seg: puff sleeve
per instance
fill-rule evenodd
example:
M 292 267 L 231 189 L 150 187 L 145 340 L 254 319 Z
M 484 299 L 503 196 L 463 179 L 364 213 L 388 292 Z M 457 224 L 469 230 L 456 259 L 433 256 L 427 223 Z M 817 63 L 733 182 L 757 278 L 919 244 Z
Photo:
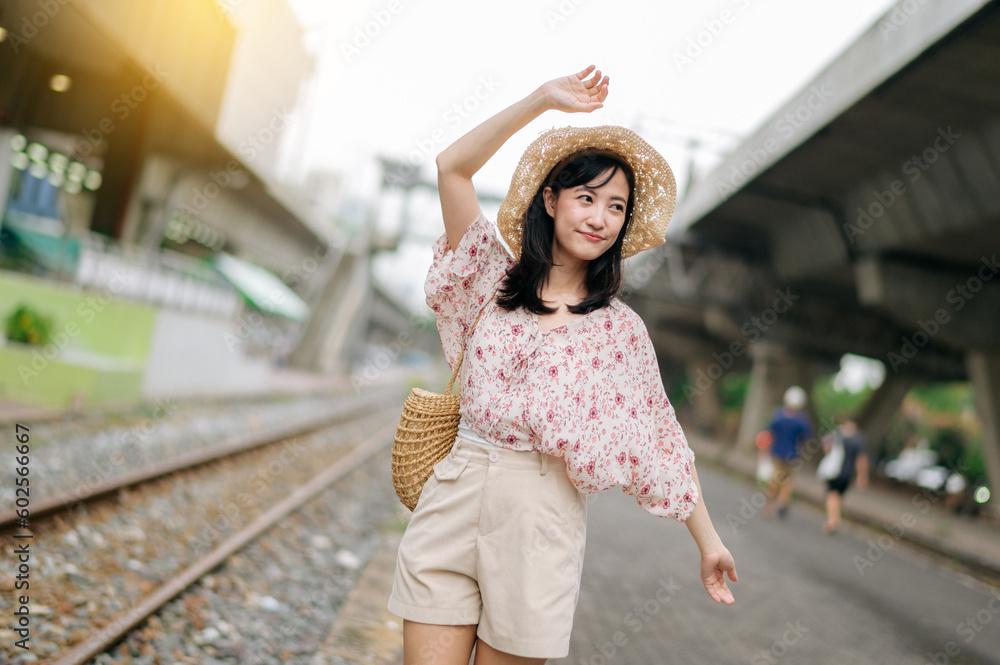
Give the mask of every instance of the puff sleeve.
M 601 379 L 590 384 L 579 416 L 582 425 L 565 451 L 568 475 L 579 491 L 586 493 L 621 485 L 624 493 L 632 496 L 643 509 L 654 515 L 684 522 L 701 499 L 692 474 L 694 457 L 665 392 L 651 340 L 640 318 L 634 313 L 627 325 L 620 325 L 608 352 L 594 352 L 593 369 L 603 368 Z
M 450 249 L 446 232 L 433 243 L 433 261 L 426 277 L 424 287 L 426 303 L 434 312 L 445 355 L 449 365 L 453 370 L 463 347 L 470 328 L 483 306 L 499 285 L 499 281 L 514 262 L 499 240 L 495 226 L 481 212 L 467 229 L 456 248 Z

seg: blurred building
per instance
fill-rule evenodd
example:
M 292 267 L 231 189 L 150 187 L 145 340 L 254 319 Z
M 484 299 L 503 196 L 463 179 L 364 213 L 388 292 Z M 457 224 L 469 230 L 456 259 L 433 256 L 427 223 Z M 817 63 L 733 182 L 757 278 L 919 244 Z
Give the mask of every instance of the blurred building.
M 158 395 L 262 389 L 268 384 L 276 356 L 286 356 L 295 346 L 311 313 L 303 285 L 330 277 L 345 244 L 332 236 L 332 218 L 301 202 L 294 189 L 281 182 L 281 164 L 295 157 L 283 151 L 303 85 L 312 72 L 312 59 L 302 45 L 302 31 L 284 0 L 84 0 L 62 1 L 11 0 L 0 5 L 0 237 L 0 316 L 7 318 L 17 305 L 28 304 L 35 319 L 49 317 L 52 341 L 41 350 L 11 343 L 0 349 L 0 369 L 10 378 L 0 391 L 26 400 L 52 404 Z
M 303 45 L 303 30 L 285 0 L 222 0 L 219 5 L 238 31 L 232 54 L 228 79 L 218 116 L 217 135 L 222 143 L 249 167 L 270 182 L 286 181 L 284 165 L 298 156 L 290 153 L 291 116 L 295 115 L 298 100 L 306 95 L 315 67 L 314 61 Z

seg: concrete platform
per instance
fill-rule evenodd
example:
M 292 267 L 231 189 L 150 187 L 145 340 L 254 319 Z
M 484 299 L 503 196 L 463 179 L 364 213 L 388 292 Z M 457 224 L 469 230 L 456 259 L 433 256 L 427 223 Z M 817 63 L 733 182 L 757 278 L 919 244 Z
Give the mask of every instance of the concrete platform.
M 601 651 L 613 648 L 615 632 L 628 609 L 618 606 L 632 596 L 641 597 L 646 587 L 614 562 L 624 557 L 617 537 L 608 537 L 628 521 L 654 526 L 651 520 L 641 521 L 641 511 L 614 491 L 595 496 L 602 508 L 594 513 L 588 540 L 584 589 L 577 615 L 570 657 L 552 663 L 598 663 L 602 657 L 622 663 L 675 663 L 676 635 L 649 628 L 645 634 L 624 632 L 630 645 L 611 658 Z M 928 501 L 916 501 L 877 484 L 861 491 L 854 487 L 847 493 L 844 509 L 845 531 L 894 529 L 904 541 L 915 543 L 947 568 L 950 561 L 959 572 L 978 571 L 996 587 L 1000 578 L 1000 531 L 989 522 L 956 515 Z M 344 615 L 327 640 L 323 665 L 359 664 L 402 665 L 401 621 L 384 611 L 392 583 L 394 549 L 399 535 L 388 531 L 380 553 L 369 563 Z M 788 531 L 816 543 L 831 542 L 843 546 L 850 538 L 828 540 L 820 531 L 817 516 L 826 487 L 804 468 L 798 475 Z M 716 486 L 730 476 L 731 492 L 745 496 L 755 471 L 753 454 L 731 456 L 727 464 L 715 461 L 725 450 L 721 442 L 692 437 L 691 444 L 706 475 L 711 475 Z M 669 573 L 676 564 L 676 576 L 687 575 L 696 551 L 682 526 L 673 524 L 648 531 L 648 539 L 660 544 L 666 532 L 672 547 L 660 550 Z M 723 540 L 738 548 L 746 534 L 740 523 L 739 503 L 714 492 L 708 501 L 714 522 Z M 682 620 L 685 641 L 702 646 L 684 646 L 690 662 L 711 662 L 710 635 L 700 640 L 699 619 Z M 702 600 L 703 591 L 693 590 L 691 604 L 707 617 L 726 610 Z M 778 574 L 747 565 L 741 570 L 752 586 L 758 576 Z M 745 661 L 748 638 L 728 646 L 733 657 Z M 747 602 L 747 583 L 733 585 L 739 601 Z M 774 612 L 788 611 L 774 593 L 770 593 Z M 850 616 L 842 617 L 843 631 L 855 630 Z M 789 598 L 797 598 L 797 590 L 789 586 Z M 758 529 L 761 525 L 753 514 L 749 520 Z M 887 657 L 895 647 L 883 644 Z M 758 604 L 752 613 L 763 611 Z M 693 588 L 690 578 L 683 583 Z M 671 613 L 671 621 L 681 620 Z
M 321 374 L 285 368 L 275 371 L 268 389 L 254 393 L 213 394 L 205 396 L 193 395 L 170 399 L 180 402 L 206 400 L 244 400 L 271 395 L 299 395 L 354 392 L 350 377 L 338 374 Z M 19 422 L 28 423 L 86 414 L 91 417 L 98 417 L 102 414 L 116 414 L 129 411 L 145 402 L 156 402 L 159 398 L 134 399 L 88 406 L 80 402 L 63 408 L 42 406 L 8 397 L 0 397 L 0 424 Z M 366 390 L 375 386 L 365 386 Z M 385 383 L 394 383 L 391 379 Z
M 402 620 L 390 613 L 386 607 L 386 601 L 392 588 L 396 552 L 403 533 L 396 531 L 385 531 L 381 544 L 364 569 L 354 589 L 341 609 L 336 622 L 320 650 L 312 661 L 312 665 L 395 665 L 402 662 Z
M 843 513 L 845 519 L 883 531 L 890 531 L 900 534 L 900 538 L 1000 581 L 1000 525 L 986 517 L 976 518 L 966 515 L 957 515 L 945 508 L 942 500 L 918 488 L 891 487 L 877 480 L 864 489 L 850 486 L 844 498 Z M 721 442 L 690 435 L 689 442 L 700 465 L 711 464 L 724 468 L 745 478 L 754 478 L 756 458 L 752 452 L 725 455 L 728 448 Z M 816 478 L 809 465 L 804 465 L 794 476 L 795 499 L 822 506 L 826 491 L 825 483 Z M 725 515 L 712 516 L 720 533 L 726 525 Z

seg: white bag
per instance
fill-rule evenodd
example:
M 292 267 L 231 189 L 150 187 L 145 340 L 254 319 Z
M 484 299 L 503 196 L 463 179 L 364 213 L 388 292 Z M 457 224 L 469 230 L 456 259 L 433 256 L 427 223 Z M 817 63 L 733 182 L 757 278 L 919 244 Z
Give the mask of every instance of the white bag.
M 756 473 L 756 479 L 758 483 L 769 483 L 773 477 L 774 471 L 774 465 L 771 456 L 769 454 L 759 456 L 758 459 Z
M 816 473 L 817 477 L 824 480 L 828 480 L 836 478 L 841 474 L 844 462 L 844 450 L 843 445 L 839 437 L 836 437 L 831 449 L 823 458 L 818 465 Z

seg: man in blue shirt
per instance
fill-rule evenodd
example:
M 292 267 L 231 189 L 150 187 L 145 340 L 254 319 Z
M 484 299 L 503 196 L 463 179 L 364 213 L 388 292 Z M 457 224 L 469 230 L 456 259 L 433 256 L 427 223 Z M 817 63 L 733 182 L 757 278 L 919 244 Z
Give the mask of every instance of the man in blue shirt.
M 808 416 L 803 412 L 807 398 L 806 392 L 800 386 L 792 386 L 785 391 L 783 398 L 784 406 L 776 409 L 768 426 L 771 436 L 771 454 L 774 465 L 774 474 L 766 490 L 767 502 L 764 511 L 766 517 L 773 515 L 776 503 L 779 516 L 784 518 L 787 514 L 793 488 L 792 476 L 797 465 L 799 444 L 813 434 L 813 428 Z

